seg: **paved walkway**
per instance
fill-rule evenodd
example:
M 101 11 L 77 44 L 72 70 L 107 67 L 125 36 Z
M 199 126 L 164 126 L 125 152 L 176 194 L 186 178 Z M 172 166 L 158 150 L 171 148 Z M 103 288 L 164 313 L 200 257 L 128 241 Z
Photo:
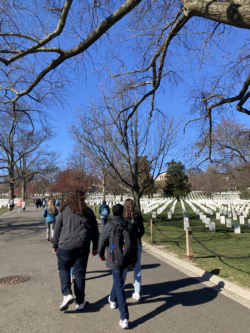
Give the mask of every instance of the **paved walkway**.
M 23 333 L 46 332 L 60 333 L 69 332 L 76 332 L 115 333 L 123 330 L 118 326 L 119 318 L 119 311 L 110 309 L 107 300 L 112 283 L 111 275 L 99 258 L 90 256 L 86 278 L 86 297 L 87 305 L 83 312 L 76 312 L 73 303 L 67 312 L 60 312 L 59 307 L 62 301 L 57 266 L 56 256 L 52 252 L 51 244 L 45 240 L 45 225 L 41 210 L 35 211 L 33 207 L 28 207 L 25 213 L 13 213 L 0 217 L 0 278 L 15 275 L 27 275 L 32 278 L 24 283 L 10 286 L 0 285 L 0 332 L 7 333 L 19 332 Z M 142 300 L 139 304 L 131 298 L 133 290 L 132 283 L 133 277 L 132 272 L 128 273 L 126 288 L 126 293 L 130 315 L 130 329 L 138 333 L 165 332 L 220 333 L 224 332 L 231 333 L 249 333 L 250 327 L 250 310 L 246 307 L 219 293 L 215 290 L 188 276 L 150 254 L 143 252 L 142 259 L 142 276 L 143 282 L 142 293 Z

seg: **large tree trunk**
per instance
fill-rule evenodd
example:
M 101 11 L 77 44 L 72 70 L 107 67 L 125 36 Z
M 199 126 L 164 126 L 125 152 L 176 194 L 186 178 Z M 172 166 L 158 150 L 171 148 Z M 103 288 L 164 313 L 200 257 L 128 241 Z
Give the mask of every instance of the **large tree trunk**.
M 14 199 L 14 183 L 10 182 L 9 185 L 9 200 Z
M 138 192 L 134 190 L 133 193 L 133 195 L 136 207 L 137 212 L 141 214 L 140 201 L 139 190 Z
M 105 181 L 105 177 L 103 174 L 102 188 L 103 200 L 105 200 L 105 192 L 106 186 Z
M 25 201 L 26 199 L 26 184 L 25 180 L 22 180 L 22 201 Z
M 13 199 L 14 199 L 14 183 L 10 181 L 9 184 L 9 201 Z

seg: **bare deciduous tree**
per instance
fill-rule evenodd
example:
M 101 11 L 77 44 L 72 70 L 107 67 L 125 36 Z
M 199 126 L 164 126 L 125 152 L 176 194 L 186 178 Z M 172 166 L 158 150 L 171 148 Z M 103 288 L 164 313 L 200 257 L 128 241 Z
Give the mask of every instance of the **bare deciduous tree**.
M 14 190 L 17 180 L 22 182 L 23 188 L 23 198 L 25 198 L 25 186 L 32 178 L 36 174 L 48 172 L 55 168 L 54 162 L 55 162 L 57 155 L 53 152 L 48 152 L 47 148 L 41 149 L 41 144 L 43 143 L 51 137 L 51 131 L 47 128 L 34 131 L 33 124 L 30 120 L 30 114 L 28 117 L 26 112 L 19 106 L 16 107 L 16 103 L 12 102 L 12 110 L 8 105 L 5 110 L 1 115 L 0 128 L 0 147 L 1 151 L 0 156 L 0 171 L 1 169 L 0 179 L 2 179 L 9 184 L 9 199 L 14 198 Z
M 126 100 L 130 100 L 128 96 L 124 96 L 122 100 L 106 99 L 103 94 L 102 106 L 97 106 L 93 104 L 77 112 L 77 117 L 71 127 L 71 131 L 73 138 L 85 146 L 91 147 L 91 150 L 97 155 L 104 157 L 109 169 L 113 174 L 121 180 L 120 187 L 123 183 L 125 189 L 129 189 L 133 194 L 137 209 L 140 211 L 140 198 L 143 194 L 144 190 L 151 185 L 160 172 L 166 156 L 175 145 L 177 140 L 177 130 L 178 126 L 172 117 L 158 113 L 151 117 L 144 111 L 138 110 L 133 118 L 129 118 L 126 112 L 119 116 L 119 107 L 126 108 Z M 145 172 L 148 174 L 149 169 L 151 172 L 150 180 L 144 176 Z M 142 163 L 145 159 L 146 156 L 147 163 Z

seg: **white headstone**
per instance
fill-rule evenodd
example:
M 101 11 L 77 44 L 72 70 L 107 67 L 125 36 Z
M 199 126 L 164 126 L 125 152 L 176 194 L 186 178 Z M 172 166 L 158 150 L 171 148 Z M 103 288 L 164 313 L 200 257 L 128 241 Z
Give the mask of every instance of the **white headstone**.
M 244 224 L 245 223 L 244 218 L 244 216 L 240 216 L 240 224 Z
M 250 229 L 250 219 L 248 219 L 248 225 Z
M 237 220 L 237 215 L 235 214 L 233 214 L 233 220 Z
M 152 212 L 152 219 L 155 219 L 156 217 L 156 212 Z
M 220 220 L 220 213 L 216 213 L 216 219 L 219 220 Z
M 232 227 L 232 223 L 231 219 L 226 219 L 226 226 L 228 227 Z
M 168 219 L 171 219 L 172 215 L 171 212 L 168 212 Z
M 210 218 L 206 218 L 205 221 L 205 223 L 206 227 L 210 227 Z
M 216 232 L 215 222 L 214 224 L 214 222 L 210 222 L 209 227 L 209 231 L 212 232 Z
M 221 224 L 225 224 L 225 216 L 221 216 Z
M 234 233 L 240 234 L 241 232 L 240 224 L 238 223 L 234 223 Z

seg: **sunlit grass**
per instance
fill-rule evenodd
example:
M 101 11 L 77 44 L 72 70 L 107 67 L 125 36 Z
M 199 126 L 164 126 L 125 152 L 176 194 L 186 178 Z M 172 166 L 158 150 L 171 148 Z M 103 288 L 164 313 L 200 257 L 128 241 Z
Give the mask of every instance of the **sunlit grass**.
M 232 257 L 238 257 L 250 255 L 250 229 L 245 221 L 245 225 L 241 225 L 241 234 L 234 234 L 234 228 L 226 228 L 226 224 L 221 224 L 220 221 L 215 219 L 215 215 L 210 216 L 210 221 L 216 223 L 216 233 L 210 233 L 208 228 L 203 224 L 198 215 L 194 213 L 189 205 L 185 201 L 185 206 L 191 227 L 195 236 L 208 248 L 220 254 Z M 229 259 L 221 259 L 204 249 L 195 241 L 193 241 L 194 257 L 193 262 L 203 269 L 209 271 L 217 270 L 219 276 L 231 281 L 250 288 L 250 259 L 233 260 Z M 180 201 L 178 202 L 174 213 L 171 220 L 168 220 L 167 213 L 173 204 L 169 205 L 165 211 L 156 218 L 157 225 L 164 234 L 169 237 L 179 237 L 184 231 L 182 210 Z M 175 241 L 170 241 L 165 238 L 156 230 L 156 245 L 163 245 L 168 251 L 176 253 L 181 258 L 186 258 L 186 240 L 185 236 L 179 240 Z M 144 235 L 143 240 L 150 243 L 150 228 L 147 228 Z M 152 213 L 147 214 L 143 214 L 145 221 L 149 221 L 152 217 Z M 232 225 L 236 221 L 232 221 Z

